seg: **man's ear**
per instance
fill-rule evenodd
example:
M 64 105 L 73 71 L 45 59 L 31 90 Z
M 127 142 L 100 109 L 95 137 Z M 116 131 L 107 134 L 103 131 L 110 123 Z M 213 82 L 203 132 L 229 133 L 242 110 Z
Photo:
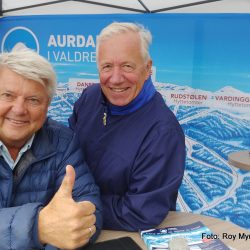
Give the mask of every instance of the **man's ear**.
M 148 60 L 146 67 L 147 73 L 147 79 L 151 74 L 152 76 L 152 60 Z

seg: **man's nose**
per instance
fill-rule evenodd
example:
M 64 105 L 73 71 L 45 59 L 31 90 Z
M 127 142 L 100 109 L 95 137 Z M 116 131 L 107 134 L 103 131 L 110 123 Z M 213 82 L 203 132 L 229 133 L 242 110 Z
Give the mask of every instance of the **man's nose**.
M 116 84 L 122 82 L 124 80 L 123 73 L 120 67 L 116 66 L 117 67 L 113 67 L 113 69 L 111 73 L 110 82 L 114 84 Z
M 25 100 L 20 98 L 21 99 L 16 99 L 13 103 L 12 107 L 12 111 L 19 115 L 25 114 L 27 112 L 27 108 L 26 105 Z

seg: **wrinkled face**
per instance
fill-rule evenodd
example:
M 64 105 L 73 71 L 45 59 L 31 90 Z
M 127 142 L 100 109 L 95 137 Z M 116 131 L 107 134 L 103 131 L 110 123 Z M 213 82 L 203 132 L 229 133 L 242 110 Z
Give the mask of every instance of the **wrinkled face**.
M 48 93 L 43 85 L 34 81 L 26 79 L 5 67 L 0 70 L 0 140 L 5 144 L 7 148 L 12 147 L 21 148 L 27 141 L 43 124 L 45 120 L 49 103 Z
M 139 93 L 143 86 L 144 82 L 150 75 L 152 63 L 151 60 L 145 61 L 142 56 L 139 35 L 132 32 L 127 32 L 127 33 L 115 35 L 101 42 L 99 47 L 98 56 L 98 63 L 100 82 L 102 90 L 107 99 L 113 104 L 119 106 L 124 106 L 131 102 Z

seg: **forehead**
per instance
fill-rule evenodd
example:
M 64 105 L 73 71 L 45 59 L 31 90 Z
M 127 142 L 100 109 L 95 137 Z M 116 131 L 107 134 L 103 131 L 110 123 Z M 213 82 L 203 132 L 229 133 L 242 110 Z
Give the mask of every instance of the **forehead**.
M 133 59 L 133 58 L 142 57 L 141 52 L 141 48 L 140 39 L 138 34 L 133 32 L 124 32 L 126 33 L 115 34 L 101 41 L 99 47 L 98 55 L 98 59 L 103 60 L 112 59 L 117 58 L 115 59 L 123 58 L 127 57 Z
M 46 90 L 44 86 L 40 83 L 33 80 L 31 80 L 27 79 L 20 75 L 16 73 L 10 69 L 6 67 L 1 67 L 0 70 L 0 87 L 1 89 L 5 89 L 13 91 L 18 91 L 22 89 L 23 90 L 25 89 L 26 92 L 38 91 L 44 93 Z
M 12 70 L 7 67 L 3 66 L 4 67 L 0 67 L 0 82 L 3 82 L 3 80 L 6 81 L 10 81 L 15 79 L 19 79 L 23 78 L 22 76 L 16 73 Z

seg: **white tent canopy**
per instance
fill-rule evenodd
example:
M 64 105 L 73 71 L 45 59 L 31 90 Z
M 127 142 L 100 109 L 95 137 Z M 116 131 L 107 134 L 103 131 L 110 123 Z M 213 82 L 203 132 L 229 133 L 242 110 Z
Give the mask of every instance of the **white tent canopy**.
M 73 0 L 75 1 L 65 0 L 56 1 L 48 0 L 5 0 L 0 0 L 0 13 L 4 16 L 14 15 L 47 14 L 99 14 L 122 13 L 148 13 L 171 12 L 185 12 L 214 13 L 218 12 L 227 13 L 243 13 L 250 12 L 250 0 L 198 0 L 111 0 Z

